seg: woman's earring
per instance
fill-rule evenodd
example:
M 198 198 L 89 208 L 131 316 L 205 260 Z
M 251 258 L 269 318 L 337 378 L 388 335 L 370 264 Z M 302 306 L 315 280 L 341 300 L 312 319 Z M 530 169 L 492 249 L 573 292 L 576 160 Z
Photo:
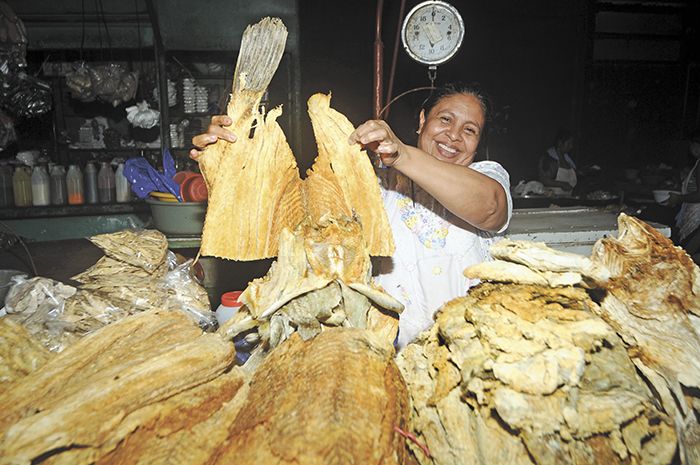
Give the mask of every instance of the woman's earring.
M 416 134 L 420 134 L 420 130 L 416 130 Z

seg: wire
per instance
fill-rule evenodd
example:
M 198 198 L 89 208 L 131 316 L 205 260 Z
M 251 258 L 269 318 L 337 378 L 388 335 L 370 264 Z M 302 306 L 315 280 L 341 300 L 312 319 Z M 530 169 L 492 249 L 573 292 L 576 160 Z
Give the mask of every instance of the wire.
M 85 38 L 85 28 L 86 24 L 85 13 L 85 0 L 81 0 L 81 9 L 82 29 L 81 34 L 80 57 L 80 61 L 83 61 L 83 57 Z
M 104 13 L 104 10 L 102 0 L 97 0 L 99 7 L 99 17 L 104 25 L 105 33 L 107 39 L 107 43 L 109 52 L 109 56 L 110 60 L 113 60 L 111 39 L 106 20 Z
M 398 95 L 392 99 L 383 107 L 379 113 L 378 117 L 381 118 L 382 115 L 387 108 L 394 103 L 399 99 L 411 93 L 423 90 L 433 90 L 436 88 L 433 86 L 422 86 L 424 87 L 419 87 L 408 90 Z
M 10 234 L 16 238 L 20 244 L 24 249 L 27 255 L 34 276 L 38 276 L 37 267 L 36 269 L 35 263 L 31 254 L 26 244 L 20 235 L 16 234 L 8 225 L 0 221 L 0 225 L 2 225 L 8 232 Z

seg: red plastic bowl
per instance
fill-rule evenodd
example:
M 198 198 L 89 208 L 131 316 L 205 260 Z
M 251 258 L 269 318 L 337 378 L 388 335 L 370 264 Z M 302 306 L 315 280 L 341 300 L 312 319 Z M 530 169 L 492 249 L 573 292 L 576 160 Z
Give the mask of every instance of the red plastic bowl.
M 173 176 L 173 180 L 179 185 L 180 185 L 188 178 L 198 174 L 190 171 L 179 171 Z
M 202 202 L 207 200 L 208 194 L 206 184 L 201 174 L 195 174 L 185 179 L 180 186 L 180 194 L 184 202 Z

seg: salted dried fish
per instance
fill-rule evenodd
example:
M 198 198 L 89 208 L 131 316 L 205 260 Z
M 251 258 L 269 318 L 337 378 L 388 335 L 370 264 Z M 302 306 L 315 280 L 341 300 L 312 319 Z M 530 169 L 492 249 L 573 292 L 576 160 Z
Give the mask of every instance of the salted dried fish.
M 435 326 L 416 343 L 408 346 L 398 355 L 397 362 L 407 383 L 413 402 L 413 424 L 417 437 L 429 447 L 432 457 L 428 457 L 412 445 L 417 462 L 424 464 L 476 464 L 499 463 L 545 464 L 578 463 L 586 457 L 586 463 L 671 463 L 677 444 L 672 420 L 657 407 L 651 394 L 637 374 L 620 339 L 611 327 L 591 312 L 596 305 L 582 288 L 483 283 L 471 289 L 468 296 L 451 301 L 438 311 Z
M 119 261 L 141 268 L 149 273 L 153 273 L 162 265 L 166 258 L 168 244 L 167 239 L 159 230 L 144 230 L 138 231 L 124 230 L 118 232 L 93 236 L 89 240 L 102 249 L 105 255 Z
M 664 408 L 674 419 L 680 440 L 682 462 L 688 464 L 700 464 L 700 457 L 692 452 L 700 449 L 700 428 L 693 405 L 700 387 L 700 336 L 691 319 L 700 313 L 700 272 L 698 267 L 686 253 L 649 225 L 635 218 L 622 214 L 618 218 L 619 233 L 617 238 L 606 238 L 598 241 L 594 247 L 592 259 L 595 263 L 610 269 L 611 277 L 606 287 L 607 292 L 596 312 L 620 334 L 627 345 L 630 355 L 661 398 Z
M 471 266 L 464 270 L 464 274 L 467 278 L 487 281 L 507 283 L 541 285 L 554 287 L 563 286 L 584 285 L 582 275 L 576 272 L 558 272 L 534 270 L 524 265 L 502 260 L 494 260 L 481 263 Z
M 232 338 L 245 331 L 258 328 L 260 350 L 245 365 L 251 369 L 265 354 L 296 332 L 305 340 L 318 335 L 324 327 L 343 326 L 375 330 L 384 335 L 389 342 L 393 342 L 398 326 L 388 320 L 397 320 L 396 315 L 404 308 L 401 304 L 371 282 L 371 265 L 360 226 L 355 218 L 335 218 L 329 217 L 317 224 L 304 223 L 293 232 L 284 229 L 280 237 L 279 258 L 272 265 L 266 276 L 252 281 L 239 298 L 245 305 L 234 319 L 219 331 Z
M 8 318 L 0 318 L 0 394 L 8 383 L 20 379 L 36 370 L 50 360 L 52 354 L 27 332 L 23 326 L 14 322 Z
M 80 340 L 47 363 L 39 370 L 17 381 L 11 390 L 0 395 L 3 415 L 0 419 L 0 464 L 26 463 L 53 453 L 52 460 L 60 460 L 56 455 L 65 454 L 72 459 L 76 449 L 80 449 L 80 463 L 93 463 L 96 459 L 112 450 L 142 422 L 147 423 L 158 418 L 159 409 L 150 406 L 220 376 L 232 363 L 234 351 L 232 344 L 213 334 L 205 334 L 186 316 L 178 312 L 154 311 L 135 315 L 105 327 Z
M 543 243 L 527 241 L 515 241 L 508 239 L 502 239 L 491 246 L 490 253 L 494 258 L 523 265 L 535 271 L 577 273 L 593 280 L 598 284 L 605 283 L 610 276 L 607 267 L 600 265 L 581 255 L 566 252 L 558 251 L 547 246 Z

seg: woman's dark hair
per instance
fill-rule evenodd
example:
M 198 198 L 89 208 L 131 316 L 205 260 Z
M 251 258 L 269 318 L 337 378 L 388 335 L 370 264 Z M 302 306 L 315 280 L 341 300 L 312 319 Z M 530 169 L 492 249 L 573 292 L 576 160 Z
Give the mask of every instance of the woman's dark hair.
M 484 119 L 485 123 L 489 121 L 491 112 L 491 103 L 489 98 L 477 83 L 471 83 L 467 84 L 459 82 L 455 82 L 441 86 L 433 90 L 423 103 L 420 108 L 425 111 L 426 117 L 435 105 L 444 98 L 454 95 L 465 94 L 474 96 L 479 102 L 484 113 Z
M 573 138 L 573 135 L 568 129 L 564 128 L 559 128 L 556 133 L 554 144 L 556 147 L 559 143 L 563 143 Z

